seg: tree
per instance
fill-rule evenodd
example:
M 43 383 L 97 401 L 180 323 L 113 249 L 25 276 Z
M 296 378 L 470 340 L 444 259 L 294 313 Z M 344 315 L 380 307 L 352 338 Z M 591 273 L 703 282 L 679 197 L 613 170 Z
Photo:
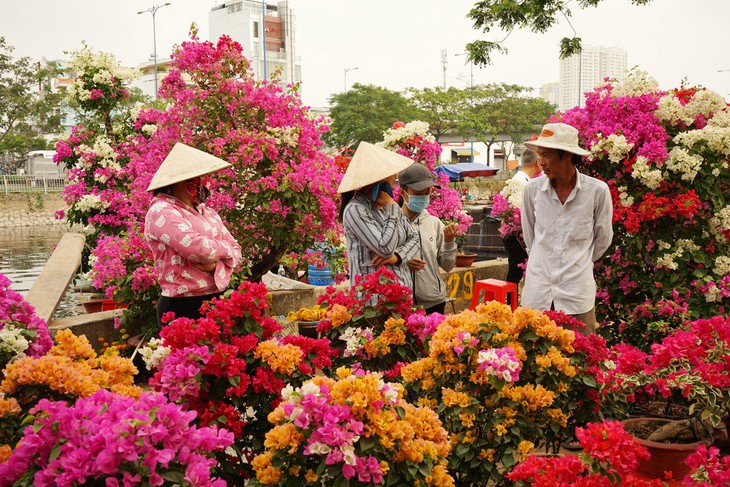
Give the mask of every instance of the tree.
M 422 112 L 417 118 L 428 123 L 430 131 L 438 142 L 444 134 L 455 132 L 469 105 L 464 91 L 450 86 L 446 91 L 442 87 L 417 89 L 409 87 L 410 100 Z
M 39 149 L 48 149 L 48 143 L 41 134 L 57 132 L 60 124 L 60 113 L 58 109 L 60 94 L 51 93 L 49 79 L 57 73 L 57 68 L 54 63 L 45 63 L 35 62 L 26 56 L 15 60 L 12 55 L 14 48 L 6 43 L 4 37 L 0 37 L 0 152 L 8 152 L 18 159 L 23 158 L 28 151 Z
M 520 1 L 490 0 L 483 0 L 477 2 L 467 15 L 474 23 L 474 28 L 487 33 L 496 25 L 503 30 L 511 32 L 514 28 L 529 28 L 532 32 L 544 33 L 558 21 L 558 16 L 562 15 L 567 21 L 571 14 L 571 10 L 567 6 L 568 2 L 564 0 L 524 0 Z M 491 64 L 491 53 L 495 51 L 500 52 L 508 51 L 498 42 L 493 42 L 480 40 L 467 44 L 466 48 L 469 53 L 469 60 L 480 65 Z M 581 51 L 581 41 L 580 37 L 566 38 L 560 40 L 560 57 L 564 59 Z M 582 9 L 596 6 L 604 0 L 578 0 L 577 5 Z M 645 5 L 653 0 L 629 0 L 633 5 Z
M 329 133 L 325 135 L 325 140 L 331 145 L 337 147 L 343 147 L 363 141 L 374 143 L 381 141 L 384 133 L 395 121 L 419 119 L 419 110 L 402 93 L 373 85 L 363 85 L 356 82 L 348 92 L 331 95 L 329 100 L 331 105 L 330 116 L 332 120 Z
M 513 142 L 519 142 L 538 129 L 554 111 L 552 105 L 541 99 L 527 96 L 530 88 L 517 85 L 502 84 L 477 85 L 466 90 L 471 106 L 467 111 L 463 121 L 458 128 L 459 132 L 467 136 L 473 137 L 487 145 L 487 155 L 492 145 L 507 136 Z

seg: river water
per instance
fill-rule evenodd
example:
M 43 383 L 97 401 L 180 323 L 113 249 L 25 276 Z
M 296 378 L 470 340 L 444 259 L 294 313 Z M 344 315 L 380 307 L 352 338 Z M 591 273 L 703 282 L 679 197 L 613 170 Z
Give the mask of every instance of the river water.
M 45 264 L 51 255 L 56 245 L 68 229 L 64 226 L 58 225 L 54 226 L 43 226 L 0 228 L 0 274 L 3 274 L 11 280 L 10 288 L 25 296 L 43 269 Z M 58 317 L 73 314 L 72 310 L 77 304 L 71 293 L 67 293 L 55 316 Z

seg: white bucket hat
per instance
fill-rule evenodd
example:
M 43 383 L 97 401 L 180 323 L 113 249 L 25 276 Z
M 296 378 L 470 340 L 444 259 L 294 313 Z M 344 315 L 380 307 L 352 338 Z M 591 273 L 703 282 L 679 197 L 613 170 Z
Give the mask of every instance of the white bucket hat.
M 524 142 L 525 146 L 534 151 L 539 147 L 563 150 L 575 154 L 582 156 L 590 155 L 590 152 L 585 150 L 578 145 L 578 130 L 572 126 L 562 123 L 549 123 L 544 125 L 540 134 L 537 140 Z
M 402 155 L 379 146 L 361 141 L 344 175 L 338 188 L 338 193 L 343 193 L 364 187 L 368 185 L 382 180 L 396 174 L 411 165 L 414 161 Z
M 146 191 L 151 191 L 168 186 L 183 181 L 215 172 L 216 172 L 232 165 L 217 157 L 205 152 L 178 142 L 169 153 L 155 173 Z

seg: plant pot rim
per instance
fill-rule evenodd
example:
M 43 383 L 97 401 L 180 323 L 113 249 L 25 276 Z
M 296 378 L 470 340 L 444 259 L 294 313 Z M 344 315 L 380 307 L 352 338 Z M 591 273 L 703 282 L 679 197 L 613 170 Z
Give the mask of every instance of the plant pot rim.
M 634 436 L 641 444 L 647 447 L 669 450 L 678 450 L 676 451 L 693 450 L 704 443 L 706 445 L 711 443 L 712 439 L 703 439 L 689 443 L 662 443 L 644 439 Z M 621 421 L 622 425 L 631 425 L 639 423 L 651 422 L 660 423 L 667 423 L 675 421 L 675 420 L 665 418 L 649 417 L 639 417 L 637 418 L 629 418 Z

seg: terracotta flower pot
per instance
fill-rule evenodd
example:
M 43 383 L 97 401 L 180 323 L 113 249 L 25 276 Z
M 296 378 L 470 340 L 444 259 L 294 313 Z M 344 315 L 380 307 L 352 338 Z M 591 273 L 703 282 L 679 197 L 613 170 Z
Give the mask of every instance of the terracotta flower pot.
M 457 254 L 456 258 L 455 267 L 470 267 L 473 263 L 478 254 L 472 253 L 463 253 L 461 254 Z
M 665 478 L 664 472 L 671 471 L 673 479 L 680 479 L 689 473 L 691 469 L 683 461 L 692 454 L 699 445 L 703 444 L 708 445 L 712 441 L 707 439 L 689 443 L 660 443 L 639 438 L 635 436 L 639 443 L 647 448 L 651 456 L 648 460 L 640 459 L 637 471 L 644 476 L 651 478 Z M 641 424 L 656 423 L 657 427 L 670 422 L 672 420 L 657 418 L 633 418 L 621 421 L 627 432 L 632 433 L 632 429 Z

